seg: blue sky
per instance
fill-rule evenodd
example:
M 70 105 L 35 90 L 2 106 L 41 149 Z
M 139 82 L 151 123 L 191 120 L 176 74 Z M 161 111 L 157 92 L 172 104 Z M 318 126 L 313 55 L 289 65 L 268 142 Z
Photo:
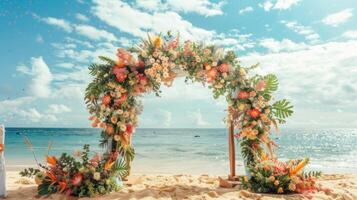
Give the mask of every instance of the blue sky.
M 90 63 L 98 61 L 97 56 L 104 55 L 114 58 L 117 47 L 128 47 L 136 43 L 149 32 L 179 31 L 183 38 L 220 46 L 236 51 L 244 65 L 261 63 L 258 73 L 274 73 L 278 75 L 281 84 L 279 90 L 276 94 L 277 98 L 288 98 L 295 104 L 295 113 L 286 126 L 297 127 L 357 127 L 357 2 L 353 0 L 274 0 L 256 1 L 252 0 L 222 1 L 196 0 L 184 1 L 176 0 L 118 1 L 83 1 L 0 1 L 0 53 L 1 57 L 0 70 L 0 122 L 8 126 L 37 127 L 89 127 L 88 115 L 83 102 L 83 92 L 90 79 L 87 68 Z M 226 102 L 222 99 L 214 100 L 209 90 L 198 84 L 187 85 L 179 77 L 171 88 L 164 88 L 161 99 L 148 94 L 143 98 L 144 110 L 140 118 L 140 127 L 156 127 L 160 128 L 181 127 L 209 128 L 224 127 L 222 120 L 225 115 Z

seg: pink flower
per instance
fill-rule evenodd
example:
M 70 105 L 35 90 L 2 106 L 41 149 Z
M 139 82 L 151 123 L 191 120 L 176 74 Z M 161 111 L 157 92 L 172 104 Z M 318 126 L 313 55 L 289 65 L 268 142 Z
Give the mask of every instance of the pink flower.
M 127 72 L 126 68 L 122 68 L 118 66 L 114 66 L 112 70 L 114 75 L 116 76 L 117 81 L 121 83 L 122 82 L 124 82 L 127 76 Z
M 245 91 L 240 91 L 237 96 L 238 96 L 239 99 L 245 99 L 249 98 L 249 93 Z
M 132 58 L 132 55 L 124 49 L 122 48 L 121 48 L 117 50 L 117 54 L 118 58 L 124 60 L 125 62 L 129 62 Z
M 221 64 L 218 68 L 218 69 L 221 73 L 225 73 L 229 72 L 229 65 L 225 63 Z
M 256 90 L 258 91 L 262 91 L 264 88 L 266 84 L 266 81 L 264 80 L 260 80 L 256 85 Z
M 81 173 L 78 173 L 74 175 L 71 181 L 74 186 L 78 186 L 82 181 L 83 177 Z
M 148 82 L 148 78 L 144 75 L 140 75 L 142 76 L 139 76 L 139 80 L 140 84 L 145 86 Z

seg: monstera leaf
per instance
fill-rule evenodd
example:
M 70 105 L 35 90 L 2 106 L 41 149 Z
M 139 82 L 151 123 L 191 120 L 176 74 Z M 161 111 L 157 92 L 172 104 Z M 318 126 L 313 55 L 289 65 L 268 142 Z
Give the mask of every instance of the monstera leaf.
M 278 101 L 273 104 L 272 107 L 272 112 L 279 122 L 280 123 L 284 123 L 286 122 L 285 119 L 293 114 L 293 107 L 288 100 L 284 99 L 279 101 Z
M 265 78 L 263 78 L 266 82 L 266 84 L 264 88 L 264 93 L 271 95 L 270 94 L 278 89 L 278 77 L 277 79 L 276 75 L 273 74 L 269 74 L 263 77 Z

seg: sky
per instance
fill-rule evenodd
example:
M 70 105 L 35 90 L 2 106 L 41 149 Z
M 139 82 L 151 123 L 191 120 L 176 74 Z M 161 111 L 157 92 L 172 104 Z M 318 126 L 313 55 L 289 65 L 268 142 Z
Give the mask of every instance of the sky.
M 357 1 L 353 0 L 235 0 L 228 1 L 192 0 L 188 1 L 176 0 L 150 0 L 136 1 L 102 0 L 26 1 L 2 0 L 0 6 L 0 122 L 10 127 L 89 127 L 88 114 L 83 100 L 85 87 L 92 80 L 88 73 L 89 63 L 98 62 L 99 55 L 115 58 L 116 49 L 121 47 L 126 48 L 136 44 L 149 33 L 157 33 L 169 31 L 179 32 L 183 39 L 216 45 L 236 52 L 243 66 L 260 63 L 256 73 L 273 73 L 277 75 L 280 83 L 279 90 L 275 93 L 276 99 L 287 98 L 294 104 L 295 113 L 284 127 L 301 127 L 357 128 Z M 139 128 L 225 128 L 222 120 L 226 114 L 226 102 L 222 99 L 214 100 L 209 89 L 199 84 L 185 84 L 182 78 L 177 78 L 171 88 L 162 87 L 162 97 L 156 97 L 149 94 L 141 98 L 145 108 L 139 118 Z

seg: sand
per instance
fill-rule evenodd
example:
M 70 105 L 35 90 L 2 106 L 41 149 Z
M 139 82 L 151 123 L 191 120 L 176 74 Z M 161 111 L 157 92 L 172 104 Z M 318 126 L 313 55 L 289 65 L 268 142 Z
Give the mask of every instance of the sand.
M 238 199 L 271 200 L 283 199 L 292 200 L 313 199 L 328 200 L 332 199 L 343 200 L 357 200 L 357 175 L 348 174 L 340 175 L 335 174 L 333 175 L 325 175 L 319 179 L 318 183 L 322 185 L 322 187 L 332 189 L 303 195 L 299 194 L 289 195 L 281 195 L 259 194 L 249 192 L 245 190 L 240 190 L 236 188 L 223 188 L 219 187 L 218 178 L 215 176 L 203 175 L 199 176 L 187 175 L 135 175 L 131 176 L 123 189 L 119 192 L 113 193 L 99 197 L 89 198 L 80 198 L 84 199 L 113 200 L 118 199 Z M 68 197 L 61 195 L 55 195 L 40 198 L 36 197 L 36 186 L 33 180 L 25 178 L 21 178 L 16 171 L 7 172 L 8 195 L 7 200 L 47 199 L 60 200 L 70 200 L 78 198 Z

